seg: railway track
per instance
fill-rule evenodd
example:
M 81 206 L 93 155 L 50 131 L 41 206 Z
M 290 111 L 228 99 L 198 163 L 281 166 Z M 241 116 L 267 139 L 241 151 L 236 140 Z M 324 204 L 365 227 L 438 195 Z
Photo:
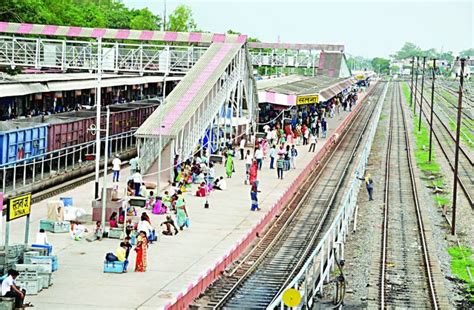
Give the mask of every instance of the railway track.
M 385 165 L 384 203 L 380 268 L 379 303 L 380 308 L 439 309 L 436 290 L 432 274 L 430 256 L 426 240 L 425 231 L 411 158 L 407 126 L 402 103 L 400 84 L 392 85 L 390 123 Z
M 318 242 L 325 223 L 331 216 L 332 207 L 338 192 L 376 106 L 380 95 L 385 83 L 380 83 L 371 95 L 372 103 L 363 107 L 350 126 L 338 140 L 338 144 L 333 151 L 323 159 L 318 168 L 313 170 L 310 176 L 302 187 L 271 225 L 256 245 L 225 274 L 208 288 L 204 294 L 193 304 L 191 308 L 213 308 L 260 309 L 265 308 L 279 291 L 301 268 L 314 247 Z
M 434 111 L 433 126 L 433 136 L 452 171 L 454 172 L 455 137 L 445 123 L 439 116 L 436 111 Z M 471 208 L 474 208 L 474 176 L 472 173 L 474 163 L 472 159 L 470 151 L 465 149 L 465 147 L 460 146 L 458 174 L 458 182 Z M 430 120 L 429 116 L 430 110 L 430 104 L 426 98 L 426 96 L 423 97 L 423 102 L 417 95 L 417 104 L 422 104 L 422 113 L 428 125 L 430 124 Z M 420 89 L 416 93 L 421 94 Z

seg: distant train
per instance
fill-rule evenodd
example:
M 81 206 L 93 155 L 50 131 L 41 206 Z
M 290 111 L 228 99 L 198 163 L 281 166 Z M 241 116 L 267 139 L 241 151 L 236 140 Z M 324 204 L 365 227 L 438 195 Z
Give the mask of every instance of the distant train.
M 51 115 L 34 117 L 0 122 L 0 165 L 5 165 L 12 164 L 17 161 L 40 155 L 49 152 L 95 140 L 95 136 L 87 130 L 91 124 L 96 124 L 96 111 L 92 110 L 83 110 L 79 111 L 68 112 Z M 145 101 L 115 105 L 110 105 L 110 135 L 114 135 L 126 132 L 138 127 L 148 118 L 159 105 L 158 101 L 145 100 Z M 105 108 L 101 113 L 101 123 L 105 129 L 106 115 Z

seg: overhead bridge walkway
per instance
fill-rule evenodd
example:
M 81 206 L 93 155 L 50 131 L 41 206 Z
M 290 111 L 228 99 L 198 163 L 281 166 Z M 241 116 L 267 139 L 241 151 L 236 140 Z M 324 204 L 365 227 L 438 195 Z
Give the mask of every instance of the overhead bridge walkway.
M 162 106 L 155 111 L 140 127 L 135 134 L 140 141 L 139 154 L 141 161 L 142 168 L 149 173 L 153 173 L 159 170 L 173 171 L 169 168 L 177 154 L 181 160 L 191 157 L 198 146 L 202 137 L 219 123 L 220 111 L 228 109 L 232 111 L 233 117 L 239 117 L 244 116 L 244 107 L 247 111 L 245 116 L 250 120 L 253 118 L 254 104 L 256 104 L 256 90 L 248 54 L 244 43 L 229 43 L 221 42 L 212 44 L 183 79 L 169 95 Z M 160 169 L 159 161 L 164 168 Z

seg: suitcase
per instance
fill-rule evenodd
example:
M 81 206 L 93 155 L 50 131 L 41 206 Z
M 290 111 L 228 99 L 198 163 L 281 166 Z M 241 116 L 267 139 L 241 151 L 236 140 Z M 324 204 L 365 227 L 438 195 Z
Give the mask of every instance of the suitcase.
M 104 273 L 123 273 L 124 266 L 124 262 L 116 261 L 112 262 L 104 261 Z

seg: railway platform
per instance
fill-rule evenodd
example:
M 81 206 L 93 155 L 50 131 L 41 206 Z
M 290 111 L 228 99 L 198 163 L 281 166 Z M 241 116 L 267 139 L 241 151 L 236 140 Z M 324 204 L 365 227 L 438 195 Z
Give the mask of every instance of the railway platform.
M 190 219 L 190 227 L 175 236 L 162 236 L 159 225 L 164 219 L 165 215 L 154 215 L 149 212 L 152 223 L 158 233 L 158 242 L 153 243 L 148 250 L 148 270 L 144 273 L 134 273 L 135 253 L 131 251 L 129 272 L 124 274 L 107 274 L 102 272 L 104 257 L 107 252 L 115 252 L 120 240 L 113 239 L 91 242 L 72 240 L 68 234 L 48 234 L 49 241 L 53 244 L 55 254 L 58 255 L 59 269 L 54 276 L 54 285 L 35 296 L 27 296 L 27 300 L 33 303 L 37 309 L 125 309 L 152 309 L 167 308 L 173 305 L 177 307 L 189 291 L 209 284 L 225 265 L 236 257 L 253 238 L 250 234 L 255 227 L 265 224 L 270 218 L 276 204 L 282 203 L 283 196 L 290 196 L 298 181 L 303 178 L 308 164 L 313 163 L 317 154 L 324 151 L 327 139 L 320 139 L 316 147 L 316 153 L 308 152 L 309 146 L 298 146 L 297 168 L 286 172 L 283 180 L 278 180 L 276 170 L 269 170 L 269 160 L 264 161 L 263 169 L 257 174 L 260 184 L 259 204 L 262 210 L 255 212 L 250 211 L 250 186 L 244 185 L 245 171 L 245 162 L 237 156 L 234 162 L 236 172 L 230 179 L 226 179 L 228 189 L 224 191 L 213 191 L 209 198 L 210 209 L 204 209 L 205 198 L 193 196 L 197 185 L 193 185 L 192 190 L 185 194 L 186 204 Z M 75 207 L 84 208 L 87 213 L 91 213 L 91 203 L 94 193 L 94 182 L 90 182 L 74 189 L 51 198 L 72 197 Z M 41 219 L 46 218 L 47 210 L 47 200 L 32 205 L 30 240 L 34 240 Z M 328 118 L 328 140 L 337 128 L 346 124 L 349 113 L 342 111 L 333 118 Z M 11 243 L 20 242 L 25 223 L 20 220 L 11 223 L 12 238 Z M 129 168 L 123 168 L 121 174 L 119 193 L 123 193 L 125 188 L 125 175 L 129 175 Z M 221 164 L 216 164 L 216 176 L 225 176 L 225 167 Z M 93 229 L 93 222 L 86 224 L 89 229 Z M 108 174 L 110 185 L 113 178 Z

